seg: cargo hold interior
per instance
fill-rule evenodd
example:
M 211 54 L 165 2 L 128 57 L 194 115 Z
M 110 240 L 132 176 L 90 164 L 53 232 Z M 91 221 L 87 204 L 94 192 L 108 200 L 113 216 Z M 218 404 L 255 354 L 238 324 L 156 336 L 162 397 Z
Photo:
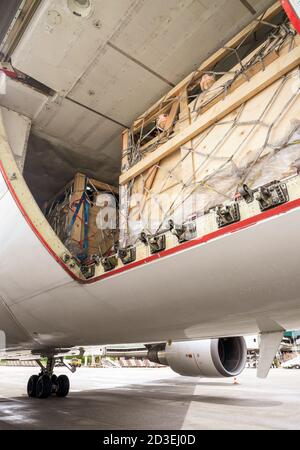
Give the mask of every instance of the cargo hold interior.
M 271 2 L 258 2 L 255 26 L 249 29 L 250 16 L 235 32 L 242 35 L 232 47 L 226 45 L 232 38 L 232 24 L 226 23 L 217 48 L 209 44 L 183 66 L 168 71 L 168 77 L 159 74 L 119 47 L 118 35 L 107 42 L 94 61 L 84 61 L 85 70 L 71 75 L 68 68 L 49 62 L 49 74 L 35 53 L 34 41 L 43 38 L 46 52 L 51 52 L 53 36 L 46 36 L 34 16 L 19 42 L 13 48 L 2 46 L 2 69 L 7 75 L 7 95 L 0 99 L 5 123 L 10 111 L 23 117 L 26 150 L 15 157 L 31 192 L 44 215 L 61 241 L 79 263 L 101 262 L 105 272 L 115 269 L 120 262 L 124 265 L 196 238 L 288 201 L 292 195 L 284 181 L 298 174 L 297 162 L 300 158 L 299 130 L 293 92 L 288 103 L 288 94 L 299 69 L 296 59 L 280 76 L 272 78 L 242 101 L 238 98 L 230 107 L 230 99 L 243 95 L 263 73 L 282 61 L 285 55 L 294 55 L 300 42 L 282 9 L 277 5 L 265 20 L 262 12 Z M 72 24 L 71 36 L 84 34 L 89 26 L 89 36 L 93 38 L 97 24 L 94 17 L 78 22 L 61 9 L 55 17 L 48 18 L 48 28 L 57 31 L 56 40 Z M 156 222 L 152 224 L 153 198 L 157 196 L 159 205 L 164 194 L 168 195 L 168 203 Z M 175 222 L 176 209 L 183 205 L 188 197 L 191 201 L 192 207 Z M 76 51 L 70 46 L 62 48 L 60 59 L 75 59 Z M 204 125 L 181 144 L 181 135 L 202 121 Z M 154 156 L 177 139 L 180 143 L 158 160 Z M 37 19 L 46 15 L 50 9 L 39 6 L 35 12 Z M 178 57 L 192 45 L 180 37 L 181 48 Z M 110 69 L 111 51 L 118 54 L 118 63 Z M 244 202 L 249 204 L 255 199 L 252 210 L 244 210 Z M 112 222 L 108 212 L 114 208 L 117 214 Z M 95 50 L 83 42 L 83 49 L 91 53 Z M 201 209 L 194 205 L 197 194 L 201 201 Z M 111 103 L 110 107 L 101 113 L 99 106 Z M 174 24 L 180 20 L 180 11 L 175 11 Z M 147 77 L 153 76 L 151 88 L 147 89 Z M 99 66 L 105 71 L 105 78 L 101 81 Z M 199 25 L 193 36 L 201 39 Z M 137 203 L 133 194 L 141 194 L 142 200 Z M 283 130 L 281 136 L 277 132 L 278 120 Z M 61 31 L 57 26 L 59 19 L 65 24 Z M 174 59 L 175 55 L 168 55 L 162 50 L 163 57 Z M 100 220 L 107 222 L 107 229 L 100 226 Z M 237 10 L 235 14 L 244 17 L 244 11 Z M 208 85 L 203 84 L 204 75 L 208 77 Z M 191 15 L 191 10 L 186 6 L 185 14 Z M 119 25 L 127 26 L 119 16 Z M 136 246 L 143 248 L 137 256 Z M 186 75 L 189 82 L 181 82 Z M 154 163 L 146 165 L 152 157 Z M 215 19 L 210 17 L 210 27 Z
M 86 151 L 78 144 L 67 148 L 54 138 L 50 139 L 35 129 L 30 132 L 24 170 L 24 176 L 30 189 L 41 208 L 61 190 L 78 172 L 83 173 L 90 177 L 118 187 L 121 169 L 122 131 L 126 128 L 124 127 L 108 142 L 110 150 L 112 143 L 115 151 L 106 152 L 107 145 L 97 149 L 97 152 Z M 263 42 L 270 32 L 270 26 L 266 25 L 259 28 L 255 33 L 250 35 L 238 48 L 238 57 L 242 60 Z M 228 73 L 236 64 L 237 56 L 232 52 L 215 65 L 214 70 L 217 74 L 217 78 L 221 78 L 223 74 Z M 198 96 L 202 91 L 197 84 L 191 93 L 189 103 L 193 100 L 193 96 Z M 282 22 L 283 13 L 281 12 L 269 22 L 275 24 Z M 146 133 L 156 121 L 155 117 L 152 123 L 145 129 Z M 65 141 L 68 135 L 73 130 L 66 130 Z M 196 67 L 200 61 L 196 61 Z M 131 126 L 130 121 L 127 126 Z

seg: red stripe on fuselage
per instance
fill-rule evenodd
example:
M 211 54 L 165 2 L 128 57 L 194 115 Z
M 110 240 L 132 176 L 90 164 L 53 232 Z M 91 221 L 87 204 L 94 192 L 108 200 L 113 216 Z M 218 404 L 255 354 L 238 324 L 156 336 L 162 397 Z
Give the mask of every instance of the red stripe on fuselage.
M 177 246 L 155 254 L 141 260 L 134 262 L 122 267 L 103 274 L 88 280 L 83 280 L 76 276 L 51 248 L 43 237 L 39 232 L 29 217 L 15 191 L 6 173 L 1 160 L 0 163 L 0 169 L 8 188 L 18 207 L 28 224 L 47 250 L 64 269 L 72 278 L 80 283 L 89 284 L 111 277 L 129 270 L 155 261 L 161 258 L 175 254 L 179 252 L 208 242 L 219 237 L 236 232 L 249 227 L 269 218 L 288 212 L 300 206 L 300 199 L 294 200 L 249 218 L 217 230 L 204 236 L 188 241 Z

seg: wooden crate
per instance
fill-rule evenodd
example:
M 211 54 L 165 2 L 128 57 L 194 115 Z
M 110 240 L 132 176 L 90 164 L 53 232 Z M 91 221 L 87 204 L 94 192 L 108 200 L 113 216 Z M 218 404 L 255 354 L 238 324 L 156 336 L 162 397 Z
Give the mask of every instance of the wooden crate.
M 101 194 L 106 193 L 105 195 L 112 196 L 115 200 L 116 208 L 118 200 L 118 188 L 88 177 L 84 174 L 78 173 L 70 183 L 56 195 L 56 197 L 49 202 L 46 211 L 46 216 L 57 234 L 73 255 L 81 257 L 94 255 L 101 256 L 109 254 L 114 245 L 118 240 L 118 225 L 113 229 L 100 229 L 97 223 L 97 219 L 106 205 L 97 205 L 97 197 Z M 87 217 L 87 222 L 85 227 L 85 220 Z
M 133 123 L 131 129 L 123 132 L 123 150 L 121 184 L 121 233 L 123 245 L 135 242 L 141 229 L 154 235 L 167 224 L 169 219 L 177 216 L 177 222 L 183 223 L 192 217 L 204 214 L 213 208 L 235 198 L 239 188 L 245 183 L 252 188 L 287 177 L 297 172 L 293 162 L 300 158 L 299 131 L 300 103 L 298 97 L 299 87 L 300 39 L 289 23 L 272 29 L 273 35 L 250 50 L 246 56 L 226 73 L 217 77 L 210 89 L 199 93 L 199 82 L 203 73 L 210 72 L 228 53 L 228 48 L 237 48 L 246 35 L 264 24 L 255 22 L 240 33 L 168 94 Z M 280 5 L 276 4 L 264 14 L 264 21 L 273 19 L 280 11 Z M 162 114 L 166 114 L 166 124 L 163 130 L 154 128 Z M 151 125 L 154 129 L 151 137 Z

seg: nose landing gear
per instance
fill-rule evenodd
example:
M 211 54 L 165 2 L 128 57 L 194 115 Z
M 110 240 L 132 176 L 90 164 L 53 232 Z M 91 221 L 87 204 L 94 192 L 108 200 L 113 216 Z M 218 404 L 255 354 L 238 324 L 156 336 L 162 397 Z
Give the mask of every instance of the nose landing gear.
M 60 359 L 62 364 L 66 367 L 73 372 L 75 372 L 76 368 L 71 368 L 68 364 L 63 361 L 63 358 L 48 357 L 46 367 L 42 364 L 40 360 L 36 360 L 41 368 L 41 371 L 39 375 L 32 375 L 29 379 L 27 385 L 27 392 L 28 396 L 32 398 L 36 398 L 45 399 L 54 394 L 58 397 L 65 397 L 69 394 L 70 385 L 69 378 L 65 375 L 60 375 L 57 377 L 53 372 L 54 367 L 56 359 Z

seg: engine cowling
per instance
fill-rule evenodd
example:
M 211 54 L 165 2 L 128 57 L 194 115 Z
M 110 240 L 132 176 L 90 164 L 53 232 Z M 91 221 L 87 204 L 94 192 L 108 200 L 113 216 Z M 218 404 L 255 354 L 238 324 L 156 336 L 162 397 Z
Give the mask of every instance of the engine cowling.
M 152 347 L 148 353 L 148 358 L 154 362 L 169 366 L 172 370 L 181 375 L 186 376 L 197 376 L 217 378 L 218 377 L 233 377 L 239 375 L 245 367 L 247 354 L 247 350 L 245 341 L 243 337 L 231 337 L 229 338 L 223 338 L 203 340 L 175 342 L 160 345 Z

